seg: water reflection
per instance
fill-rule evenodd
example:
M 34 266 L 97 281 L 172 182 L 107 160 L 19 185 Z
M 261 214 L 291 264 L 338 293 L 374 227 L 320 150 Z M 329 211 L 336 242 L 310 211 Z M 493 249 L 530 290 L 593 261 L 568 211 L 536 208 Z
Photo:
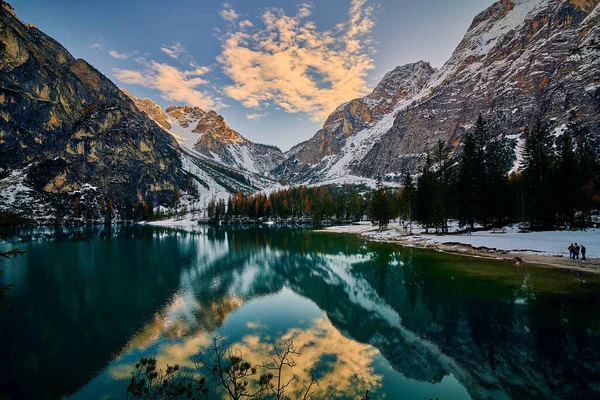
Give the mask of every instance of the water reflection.
M 364 242 L 356 238 L 291 230 L 250 229 L 233 231 L 198 228 L 194 232 L 151 228 L 114 227 L 107 230 L 25 231 L 17 244 L 29 252 L 11 263 L 3 280 L 18 283 L 10 295 L 11 309 L 1 311 L 3 320 L 16 321 L 14 328 L 0 333 L 13 369 L 0 379 L 0 388 L 14 398 L 54 398 L 71 394 L 79 398 L 122 397 L 133 365 L 140 357 L 155 356 L 161 364 L 193 366 L 191 358 L 217 334 L 224 335 L 254 363 L 265 360 L 273 340 L 291 339 L 305 350 L 294 372 L 299 375 L 299 385 L 306 385 L 316 368 L 320 377 L 320 390 L 338 398 L 356 398 L 367 389 L 379 396 L 479 398 L 597 397 L 600 386 L 598 279 L 592 275 L 583 280 L 566 272 L 523 267 Z M 33 378 L 42 383 L 41 387 L 26 384 Z

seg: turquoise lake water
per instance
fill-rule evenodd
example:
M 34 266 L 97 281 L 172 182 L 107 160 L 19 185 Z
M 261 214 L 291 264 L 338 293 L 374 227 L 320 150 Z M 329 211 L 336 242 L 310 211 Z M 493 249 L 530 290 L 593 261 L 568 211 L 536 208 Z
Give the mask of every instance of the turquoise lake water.
M 194 357 L 202 352 L 216 334 L 257 366 L 268 357 L 272 343 L 287 339 L 303 350 L 289 376 L 297 374 L 296 389 L 301 390 L 315 373 L 319 383 L 317 393 L 330 398 L 357 399 L 368 390 L 374 399 L 455 399 L 600 398 L 600 281 L 599 276 L 457 256 L 366 241 L 356 237 L 290 229 L 184 230 L 148 227 L 112 227 L 44 229 L 4 232 L 0 250 L 20 247 L 26 254 L 0 264 L 5 272 L 0 278 L 2 284 L 13 284 L 0 313 L 3 372 L 0 376 L 0 394 L 12 399 L 45 398 L 103 399 L 124 398 L 134 364 L 142 357 L 156 357 L 159 366 L 178 364 L 192 370 Z

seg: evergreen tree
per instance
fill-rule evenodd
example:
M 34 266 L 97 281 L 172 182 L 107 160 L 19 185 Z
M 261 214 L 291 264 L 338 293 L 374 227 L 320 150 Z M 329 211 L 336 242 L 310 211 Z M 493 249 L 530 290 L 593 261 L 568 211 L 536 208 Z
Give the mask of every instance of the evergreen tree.
M 233 197 L 229 196 L 227 204 L 227 217 L 230 218 L 233 216 L 234 212 L 234 208 L 232 198 Z
M 468 225 L 473 229 L 475 221 L 487 226 L 492 223 L 504 223 L 509 219 L 512 213 L 511 200 L 511 192 L 508 177 L 508 173 L 514 162 L 514 150 L 510 141 L 504 138 L 496 137 L 491 133 L 485 120 L 480 115 L 473 131 L 468 133 L 464 141 L 458 168 L 457 196 L 458 200 L 458 215 L 460 223 Z
M 538 120 L 535 125 L 533 130 L 525 132 L 525 144 L 523 164 L 523 176 L 526 194 L 525 199 L 528 210 L 529 222 L 532 229 L 546 229 L 551 227 L 555 217 L 555 202 L 552 179 L 551 160 L 555 157 L 552 138 L 546 125 Z
M 428 154 L 420 176 L 418 180 L 416 195 L 416 219 L 421 225 L 425 227 L 427 233 L 434 225 L 434 204 L 436 200 L 436 185 L 435 176 L 432 170 L 432 161 L 430 155 Z
M 507 139 L 498 137 L 490 139 L 484 149 L 484 180 L 481 186 L 482 190 L 480 196 L 483 203 L 480 206 L 483 211 L 482 215 L 486 218 L 482 222 L 486 225 L 490 223 L 494 224 L 503 224 L 510 218 L 512 213 L 511 200 L 511 192 L 509 184 L 508 174 L 514 163 L 515 158 L 513 145 Z
M 389 223 L 389 221 L 395 217 L 394 208 L 390 197 L 386 189 L 383 185 L 379 184 L 372 196 L 369 212 L 369 216 L 372 222 L 377 224 L 381 232 Z
M 460 225 L 468 224 L 473 230 L 476 219 L 480 214 L 478 211 L 480 203 L 478 194 L 479 194 L 478 170 L 482 168 L 481 162 L 474 135 L 474 133 L 469 132 L 466 136 L 464 140 L 458 168 L 458 214 Z
M 577 194 L 582 182 L 582 175 L 579 171 L 577 159 L 574 150 L 571 133 L 568 131 L 557 139 L 557 147 L 560 151 L 554 188 L 556 194 L 559 217 L 561 217 L 572 226 L 575 222 L 574 218 L 577 205 Z
M 577 207 L 581 212 L 583 218 L 579 222 L 588 226 L 591 224 L 591 210 L 600 208 L 600 164 L 598 166 L 597 155 L 591 147 L 586 136 L 580 139 L 578 154 L 578 170 L 577 189 Z
M 438 141 L 434 154 L 434 159 L 437 169 L 435 175 L 435 199 L 433 205 L 433 222 L 437 232 L 439 228 L 444 233 L 448 233 L 448 220 L 451 216 L 452 210 L 451 170 L 449 166 L 449 151 L 442 139 Z
M 403 177 L 403 188 L 402 195 L 400 203 L 400 214 L 402 218 L 405 222 L 408 221 L 409 229 L 409 233 L 412 234 L 412 222 L 414 218 L 415 214 L 416 205 L 415 204 L 416 190 L 413 179 L 410 172 L 406 172 Z

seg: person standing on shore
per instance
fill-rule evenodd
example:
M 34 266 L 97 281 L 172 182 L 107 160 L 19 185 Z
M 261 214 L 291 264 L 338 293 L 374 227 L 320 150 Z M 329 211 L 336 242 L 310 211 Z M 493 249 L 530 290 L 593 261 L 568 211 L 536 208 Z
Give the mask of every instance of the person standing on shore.
M 574 258 L 574 250 L 575 248 L 572 242 L 568 248 L 570 260 L 573 260 Z
M 582 257 L 581 259 L 582 261 L 586 261 L 586 248 L 582 243 L 581 248 L 581 253 Z
M 574 259 L 579 260 L 579 258 L 580 246 L 576 243 L 575 242 L 574 255 Z

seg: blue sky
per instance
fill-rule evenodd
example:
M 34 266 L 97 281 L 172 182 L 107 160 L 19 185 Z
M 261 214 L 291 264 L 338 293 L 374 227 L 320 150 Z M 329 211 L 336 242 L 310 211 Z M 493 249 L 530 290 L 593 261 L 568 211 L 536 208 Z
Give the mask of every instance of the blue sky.
M 217 110 L 232 128 L 253 141 L 277 145 L 284 150 L 312 136 L 322 125 L 326 117 L 339 104 L 365 94 L 374 87 L 384 74 L 398 65 L 424 60 L 438 68 L 447 60 L 467 29 L 475 15 L 494 2 L 490 0 L 417 0 L 324 0 L 312 1 L 230 0 L 226 2 L 195 0 L 162 1 L 152 0 L 91 1 L 87 0 L 11 0 L 11 4 L 24 22 L 33 24 L 63 44 L 75 57 L 85 59 L 119 85 L 139 97 L 149 97 L 165 108 L 171 105 L 190 104 Z

